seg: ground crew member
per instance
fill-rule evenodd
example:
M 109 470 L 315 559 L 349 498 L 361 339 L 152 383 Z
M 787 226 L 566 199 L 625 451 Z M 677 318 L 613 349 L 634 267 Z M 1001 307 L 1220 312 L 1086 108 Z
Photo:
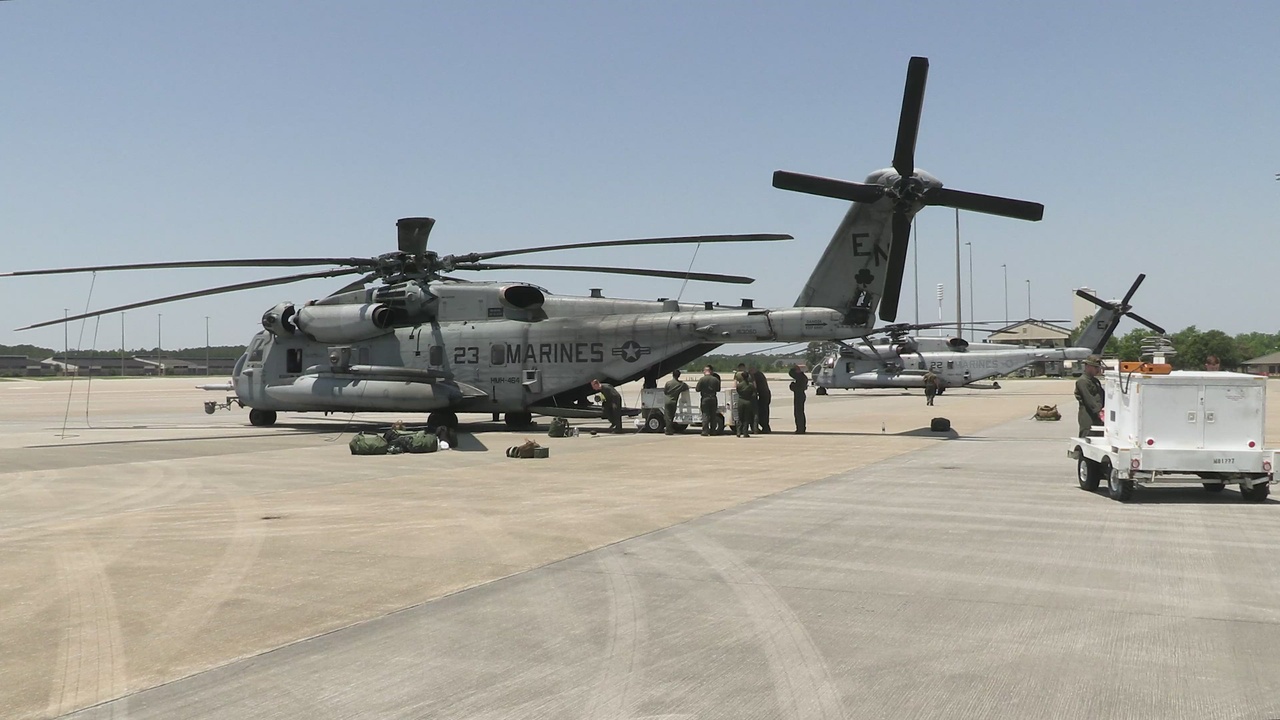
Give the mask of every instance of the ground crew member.
M 604 417 L 609 420 L 610 426 L 609 431 L 616 433 L 623 433 L 621 417 L 622 401 L 619 392 L 611 385 L 597 379 L 592 381 L 591 386 L 594 391 L 600 393 L 602 400 L 602 409 Z
M 1083 362 L 1084 372 L 1076 382 L 1075 389 L 1075 395 L 1079 403 L 1078 419 L 1079 425 L 1079 437 L 1087 437 L 1092 426 L 1103 424 L 1100 415 L 1103 409 L 1105 401 L 1105 395 L 1098 376 L 1102 374 L 1102 365 L 1100 355 L 1091 355 Z
M 703 371 L 703 375 L 696 384 L 696 389 L 700 396 L 700 410 L 702 417 L 702 428 L 701 435 L 710 436 L 717 421 L 718 399 L 718 393 L 721 387 L 721 382 L 719 376 L 715 374 L 711 365 L 706 365 Z
M 756 391 L 750 375 L 743 366 L 739 365 L 742 369 L 735 374 L 735 387 L 737 396 L 738 418 L 735 427 L 737 437 L 750 437 L 750 428 L 754 422 L 754 403 L 756 395 Z
M 924 389 L 926 400 L 926 404 L 930 406 L 934 405 L 934 399 L 938 390 L 938 376 L 930 370 L 923 375 Z
M 680 370 L 676 369 L 671 374 L 671 379 L 664 386 L 665 401 L 664 405 L 665 427 L 665 434 L 670 435 L 674 433 L 675 416 L 679 400 L 683 394 L 689 390 L 688 384 L 680 380 Z
M 760 432 L 766 434 L 771 432 L 769 421 L 770 415 L 771 392 L 764 374 L 757 366 L 752 365 L 750 369 L 754 386 L 756 391 L 755 422 Z
M 805 392 L 808 386 L 808 378 L 798 365 L 793 365 L 788 373 L 792 380 L 790 388 L 793 393 L 793 408 L 796 434 L 804 434 L 806 429 L 805 403 L 806 399 Z

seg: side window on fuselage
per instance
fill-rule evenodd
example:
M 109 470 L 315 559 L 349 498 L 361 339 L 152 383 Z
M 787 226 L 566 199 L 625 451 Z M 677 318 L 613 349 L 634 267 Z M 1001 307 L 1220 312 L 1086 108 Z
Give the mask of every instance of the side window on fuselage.
M 291 348 L 287 350 L 286 361 L 286 372 L 292 374 L 297 374 L 301 373 L 303 368 L 302 348 Z

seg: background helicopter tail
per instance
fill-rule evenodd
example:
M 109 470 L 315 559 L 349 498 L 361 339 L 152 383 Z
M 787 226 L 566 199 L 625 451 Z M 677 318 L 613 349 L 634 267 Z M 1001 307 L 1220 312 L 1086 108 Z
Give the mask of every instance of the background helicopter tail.
M 1145 278 L 1145 274 L 1139 274 L 1122 300 L 1117 303 L 1104 301 L 1082 290 L 1077 290 L 1076 294 L 1099 307 L 1088 326 L 1074 345 L 1089 348 L 1094 354 L 1102 354 L 1122 318 L 1127 316 L 1163 335 L 1166 331 L 1161 327 L 1132 312 L 1130 301 Z

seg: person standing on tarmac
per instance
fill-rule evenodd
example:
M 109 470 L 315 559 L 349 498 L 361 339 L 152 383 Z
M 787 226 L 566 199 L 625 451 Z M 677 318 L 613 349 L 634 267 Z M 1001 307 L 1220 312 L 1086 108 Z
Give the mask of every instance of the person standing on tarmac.
M 688 384 L 680 380 L 680 369 L 672 370 L 671 379 L 664 385 L 664 392 L 665 400 L 664 405 L 665 435 L 674 435 L 675 416 L 679 400 L 683 394 L 689 390 Z
M 790 369 L 788 374 L 792 379 L 790 389 L 793 393 L 793 408 L 796 434 L 804 434 L 806 430 L 805 404 L 806 398 L 805 392 L 808 386 L 808 378 L 798 365 L 793 365 Z
M 771 392 L 764 374 L 757 365 L 751 365 L 750 371 L 756 392 L 755 421 L 760 433 L 767 434 L 771 432 L 769 421 L 770 415 Z
M 701 435 L 710 436 L 717 421 L 718 399 L 718 394 L 721 388 L 721 382 L 719 376 L 715 374 L 711 365 L 706 365 L 703 371 L 703 375 L 696 384 L 696 389 L 700 396 L 700 410 L 703 421 Z
M 592 389 L 600 394 L 602 399 L 602 410 L 605 418 L 609 420 L 610 426 L 609 431 L 615 433 L 623 433 L 621 417 L 622 401 L 619 392 L 611 385 L 596 379 L 591 382 Z
M 738 417 L 735 427 L 737 437 L 750 437 L 750 430 L 754 422 L 754 403 L 756 396 L 756 391 L 750 374 L 746 371 L 744 366 L 740 364 L 739 371 L 735 373 L 735 388 L 737 396 Z
M 1102 365 L 1100 355 L 1091 355 L 1083 362 L 1084 372 L 1075 384 L 1075 396 L 1079 403 L 1078 419 L 1079 427 L 1079 437 L 1087 437 L 1092 426 L 1103 424 L 1100 415 L 1105 403 L 1105 394 L 1098 376 L 1102 374 Z
M 926 401 L 926 405 L 930 406 L 934 405 L 934 399 L 937 393 L 938 387 L 938 376 L 931 371 L 927 371 L 923 376 L 924 390 Z

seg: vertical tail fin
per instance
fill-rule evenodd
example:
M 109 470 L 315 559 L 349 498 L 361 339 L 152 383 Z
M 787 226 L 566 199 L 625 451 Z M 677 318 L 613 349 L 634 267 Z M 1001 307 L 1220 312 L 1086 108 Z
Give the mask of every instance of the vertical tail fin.
M 1095 304 L 1100 308 L 1090 324 L 1076 341 L 1076 345 L 1090 348 L 1095 354 L 1101 354 L 1107 343 L 1113 335 L 1121 319 L 1127 316 L 1161 334 L 1166 333 L 1163 328 L 1132 312 L 1130 301 L 1145 278 L 1145 274 L 1139 274 L 1122 300 L 1115 303 L 1103 301 L 1082 290 L 1075 291 L 1078 296 Z

